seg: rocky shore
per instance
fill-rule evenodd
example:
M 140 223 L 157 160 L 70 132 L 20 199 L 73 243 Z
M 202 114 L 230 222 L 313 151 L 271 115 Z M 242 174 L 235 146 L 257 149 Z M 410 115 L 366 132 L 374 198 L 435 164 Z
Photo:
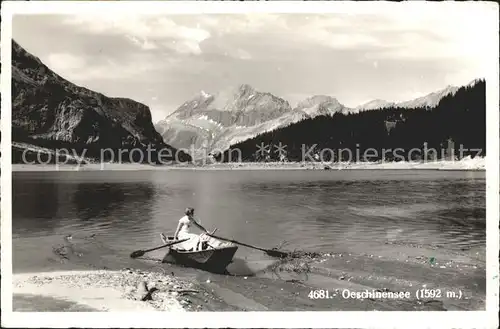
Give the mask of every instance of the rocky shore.
M 188 281 L 165 273 L 127 269 L 117 271 L 109 271 L 103 270 L 29 273 L 17 274 L 13 275 L 13 305 L 14 311 L 126 311 L 167 311 L 171 312 L 196 311 L 204 311 L 222 307 L 217 306 L 218 299 L 207 290 Z

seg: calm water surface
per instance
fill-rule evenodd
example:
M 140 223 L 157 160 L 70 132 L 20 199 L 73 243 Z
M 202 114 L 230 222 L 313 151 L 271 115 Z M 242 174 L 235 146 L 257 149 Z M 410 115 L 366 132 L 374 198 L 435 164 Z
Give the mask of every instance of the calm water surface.
M 58 266 L 56 262 L 50 265 L 53 247 L 62 241 L 64 236 L 72 234 L 75 240 L 97 234 L 86 250 L 82 249 L 82 257 L 86 263 L 98 266 L 119 267 L 130 261 L 128 257 L 131 251 L 160 245 L 159 232 L 173 233 L 185 207 L 190 206 L 196 208 L 196 215 L 207 229 L 218 228 L 217 234 L 266 248 L 274 247 L 284 240 L 287 248 L 330 252 L 352 250 L 369 252 L 373 248 L 392 248 L 387 242 L 439 246 L 448 250 L 476 248 L 485 251 L 485 172 L 407 171 L 176 171 L 154 170 L 145 171 L 13 172 L 13 250 L 14 272 L 29 271 Z M 252 260 L 264 257 L 262 253 L 241 247 L 236 256 Z

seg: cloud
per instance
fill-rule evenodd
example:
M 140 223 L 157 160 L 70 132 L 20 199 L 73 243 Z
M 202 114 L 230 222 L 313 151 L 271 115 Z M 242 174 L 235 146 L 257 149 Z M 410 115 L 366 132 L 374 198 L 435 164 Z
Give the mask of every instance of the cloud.
M 173 50 L 178 53 L 181 54 L 189 54 L 200 55 L 202 52 L 199 42 L 190 40 L 174 40 L 176 39 L 165 42 L 161 44 L 166 48 Z
M 62 23 L 76 27 L 80 31 L 92 34 L 120 36 L 124 37 L 141 50 L 168 49 L 180 54 L 188 54 L 201 55 L 205 49 L 204 42 L 227 36 L 250 37 L 257 35 L 278 38 L 283 42 L 324 47 L 336 50 L 366 50 L 368 59 L 386 58 L 391 59 L 443 59 L 457 57 L 472 59 L 480 57 L 489 45 L 480 37 L 486 27 L 480 19 L 471 19 L 473 7 L 465 6 L 455 6 L 444 15 L 442 10 L 434 10 L 430 7 L 415 7 L 419 14 L 413 10 L 399 10 L 374 14 L 349 15 L 345 14 L 262 14 L 172 15 L 167 17 L 163 15 L 155 15 L 141 16 L 100 14 L 96 16 L 80 15 L 65 18 Z M 247 49 L 219 49 L 221 54 L 249 60 L 253 57 Z M 474 11 L 480 15 L 481 10 Z
M 54 53 L 48 55 L 47 61 L 47 65 L 52 68 L 54 68 L 59 71 L 65 72 L 70 71 L 77 70 L 81 69 L 85 67 L 86 63 L 85 59 L 69 53 Z
M 45 61 L 48 66 L 53 70 L 66 78 L 76 82 L 82 82 L 96 80 L 111 80 L 137 78 L 142 76 L 148 72 L 153 72 L 163 66 L 152 61 L 150 56 L 135 55 L 127 57 L 120 61 L 115 60 L 108 58 L 99 60 L 95 59 L 91 61 L 70 53 L 55 53 L 48 55 Z
M 337 14 L 319 14 L 301 15 L 294 14 L 282 15 L 242 15 L 225 16 L 221 18 L 211 18 L 201 23 L 214 28 L 218 28 L 219 35 L 249 35 L 259 33 L 276 36 L 280 38 L 291 42 L 302 43 L 331 48 L 337 50 L 359 49 L 368 51 L 373 50 L 379 57 L 410 59 L 424 59 L 433 58 L 440 59 L 454 57 L 479 58 L 490 46 L 489 42 L 482 37 L 488 28 L 489 20 L 471 19 L 485 13 L 481 7 L 457 6 L 443 14 L 443 10 L 435 10 L 429 6 L 419 14 L 412 10 L 401 10 L 395 13 L 391 12 L 372 14 L 355 15 Z
M 148 50 L 157 49 L 157 45 L 154 43 L 150 42 L 147 40 L 141 40 L 134 36 L 128 35 L 125 37 L 141 49 L 144 50 Z
M 63 20 L 63 24 L 74 26 L 80 31 L 92 34 L 105 35 L 124 36 L 135 45 L 142 49 L 155 49 L 160 45 L 166 46 L 181 53 L 201 54 L 199 44 L 203 41 L 207 39 L 212 35 L 208 31 L 200 28 L 199 25 L 195 26 L 187 26 L 176 23 L 172 19 L 159 16 L 144 16 L 130 15 L 124 16 L 116 15 L 102 14 L 96 16 L 80 15 L 69 17 Z M 164 41 L 169 39 L 169 43 Z
M 244 60 L 248 60 L 252 59 L 252 55 L 248 52 L 242 49 L 236 49 L 236 56 L 240 59 Z

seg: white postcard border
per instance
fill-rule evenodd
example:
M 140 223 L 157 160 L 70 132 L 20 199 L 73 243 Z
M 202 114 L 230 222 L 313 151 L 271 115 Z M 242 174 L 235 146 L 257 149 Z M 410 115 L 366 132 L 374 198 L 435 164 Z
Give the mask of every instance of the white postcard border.
M 487 192 L 487 291 L 487 311 L 448 312 L 259 312 L 255 313 L 239 312 L 149 313 L 50 313 L 12 312 L 12 227 L 11 223 L 12 207 L 11 190 L 12 186 L 11 141 L 11 110 L 7 111 L 11 106 L 11 65 L 2 66 L 1 79 L 2 103 L 1 124 L 2 138 L 1 213 L 2 247 L 1 251 L 2 295 L 2 327 L 9 327 L 152 327 L 254 327 L 316 328 L 335 327 L 341 328 L 364 327 L 403 327 L 450 328 L 479 327 L 498 328 L 498 302 L 499 271 L 498 263 L 499 241 L 498 223 L 499 215 L 499 126 L 498 13 L 498 4 L 482 2 L 448 2 L 434 3 L 412 2 L 397 3 L 383 2 L 312 2 L 290 1 L 248 2 L 170 1 L 160 2 L 138 1 L 134 2 L 112 1 L 3 1 L 2 6 L 1 53 L 2 63 L 11 63 L 12 15 L 16 13 L 33 14 L 55 13 L 66 14 L 105 12 L 130 12 L 143 14 L 164 12 L 170 14 L 219 13 L 302 13 L 306 12 L 317 13 L 362 13 L 384 11 L 394 12 L 412 10 L 416 15 L 427 12 L 436 6 L 449 6 L 451 11 L 456 6 L 484 6 L 485 16 L 470 18 L 480 20 L 491 20 L 491 33 L 483 36 L 492 39 L 491 52 L 487 59 L 492 68 L 486 77 L 487 99 L 487 144 L 488 154 L 486 162 Z

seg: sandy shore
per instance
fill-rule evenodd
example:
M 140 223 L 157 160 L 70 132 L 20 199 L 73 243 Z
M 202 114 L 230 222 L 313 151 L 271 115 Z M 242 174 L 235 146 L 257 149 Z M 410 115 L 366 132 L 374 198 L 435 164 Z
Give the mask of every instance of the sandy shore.
M 201 293 L 194 289 L 191 283 L 168 275 L 156 272 L 145 272 L 137 270 L 127 269 L 120 271 L 77 271 L 26 273 L 13 275 L 13 299 L 14 311 L 159 311 L 180 312 L 194 308 L 200 308 L 184 296 L 191 293 Z M 157 290 L 152 293 L 151 300 L 142 301 L 141 298 L 146 294 L 140 288 L 145 282 L 147 289 L 156 288 Z

